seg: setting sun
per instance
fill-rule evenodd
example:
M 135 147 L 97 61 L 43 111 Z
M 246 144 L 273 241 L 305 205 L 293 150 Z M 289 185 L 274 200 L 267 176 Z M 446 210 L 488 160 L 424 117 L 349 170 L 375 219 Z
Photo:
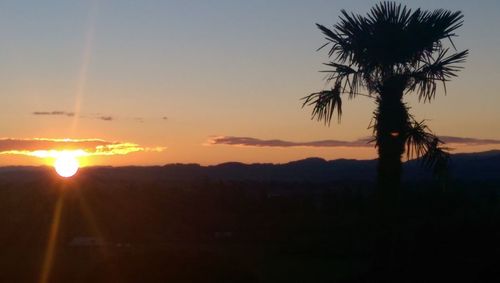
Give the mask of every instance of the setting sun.
M 79 163 L 75 156 L 74 156 L 70 154 L 62 154 L 61 156 L 57 157 L 56 161 L 55 159 L 54 167 L 57 173 L 61 176 L 66 178 L 75 175 L 78 170 L 79 167 Z

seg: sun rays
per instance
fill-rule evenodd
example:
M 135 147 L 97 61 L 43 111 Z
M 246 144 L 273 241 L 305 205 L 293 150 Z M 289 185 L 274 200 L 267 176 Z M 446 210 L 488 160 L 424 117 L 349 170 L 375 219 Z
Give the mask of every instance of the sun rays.
M 45 283 L 50 282 L 49 279 L 50 273 L 52 269 L 58 236 L 60 229 L 61 218 L 64 201 L 64 196 L 62 191 L 58 197 L 55 206 L 50 227 L 49 234 L 46 247 L 45 254 L 42 265 L 40 276 L 39 283 Z
M 88 20 L 86 28 L 82 53 L 82 60 L 78 75 L 75 93 L 74 104 L 74 113 L 79 114 L 83 100 L 85 89 L 87 83 L 88 71 L 92 56 L 93 47 L 96 22 L 97 15 L 98 11 L 98 1 L 93 1 L 88 15 Z M 78 115 L 74 115 L 71 130 L 76 133 L 78 126 Z
M 84 232 L 99 239 L 103 240 L 103 244 L 98 246 L 98 252 L 103 258 L 107 258 L 109 253 L 105 235 L 102 230 L 102 226 L 96 218 L 86 197 L 85 189 L 80 182 L 60 182 L 53 208 L 51 220 L 48 229 L 48 234 L 44 253 L 38 280 L 38 283 L 47 283 L 52 281 L 51 277 L 56 271 L 58 267 L 57 256 L 61 248 L 65 248 L 68 239 L 65 235 L 72 230 L 68 230 L 68 219 L 71 219 L 71 211 L 77 210 L 87 228 Z M 112 265 L 108 266 L 111 276 L 116 279 L 119 275 Z

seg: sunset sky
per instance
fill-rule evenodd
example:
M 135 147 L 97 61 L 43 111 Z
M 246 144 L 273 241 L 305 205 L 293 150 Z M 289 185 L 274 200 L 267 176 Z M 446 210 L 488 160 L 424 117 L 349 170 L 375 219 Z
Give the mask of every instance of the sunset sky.
M 326 69 L 321 63 L 328 61 L 327 51 L 315 51 L 325 42 L 315 23 L 331 26 L 337 22 L 340 9 L 364 14 L 378 1 L 354 0 L 211 1 L 159 0 L 32 1 L 6 0 L 0 2 L 0 93 L 3 101 L 0 116 L 0 165 L 42 165 L 52 149 L 77 148 L 90 152 L 85 165 L 145 165 L 173 163 L 189 163 L 214 164 L 229 161 L 279 163 L 314 156 L 326 158 L 376 158 L 375 149 L 364 144 L 372 131 L 368 129 L 375 103 L 363 97 L 345 101 L 341 124 L 334 123 L 329 127 L 310 119 L 311 108 L 301 109 L 301 97 L 326 87 L 320 70 Z M 458 78 L 448 84 L 446 97 L 441 87 L 433 103 L 419 103 L 415 96 L 406 97 L 417 119 L 427 119 L 432 130 L 449 142 L 456 152 L 469 152 L 500 148 L 500 57 L 498 50 L 500 43 L 500 0 L 401 1 L 412 8 L 461 10 L 465 16 L 464 26 L 458 30 L 459 37 L 453 40 L 458 50 L 470 49 L 470 54 Z

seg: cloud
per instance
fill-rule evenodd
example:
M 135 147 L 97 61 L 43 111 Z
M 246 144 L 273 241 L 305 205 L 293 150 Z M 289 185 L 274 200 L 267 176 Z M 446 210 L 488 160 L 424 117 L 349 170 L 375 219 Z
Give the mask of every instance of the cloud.
M 135 152 L 154 151 L 159 152 L 167 149 L 163 147 L 144 147 L 134 143 L 126 142 L 113 142 L 100 139 L 60 139 L 38 138 L 26 139 L 4 138 L 0 140 L 0 154 L 11 154 L 32 156 L 45 158 L 46 157 L 56 157 L 62 151 L 68 151 L 80 156 L 100 156 L 123 155 Z
M 115 119 L 111 116 L 99 116 L 95 118 L 101 120 L 106 121 L 112 121 Z
M 369 141 L 371 141 L 372 137 L 361 138 L 353 141 L 329 140 L 310 141 L 302 142 L 287 141 L 278 139 L 266 140 L 250 137 L 219 136 L 209 138 L 205 145 L 226 145 L 237 146 L 260 147 L 372 147 L 375 145 Z M 441 136 L 440 138 L 446 143 L 466 146 L 489 145 L 500 145 L 500 140 L 492 139 L 484 139 L 465 137 Z
M 42 116 L 59 116 L 74 117 L 75 113 L 74 112 L 62 111 L 36 111 L 32 112 L 33 115 Z M 78 118 L 84 118 L 95 119 L 105 121 L 111 121 L 115 120 L 113 116 L 109 115 L 94 114 L 90 115 L 78 115 Z
M 206 144 L 209 145 L 226 145 L 241 146 L 264 147 L 373 147 L 373 145 L 369 143 L 372 138 L 364 138 L 353 141 L 328 140 L 324 140 L 304 142 L 295 142 L 276 139 L 269 140 L 265 140 L 249 137 L 220 136 L 209 138 Z
M 128 117 L 109 115 L 108 114 L 96 113 L 90 114 L 81 113 L 76 117 L 80 118 L 90 119 L 94 119 L 108 122 L 118 120 L 132 120 L 139 123 L 144 123 L 147 119 L 143 117 Z M 38 116 L 60 116 L 73 117 L 77 115 L 74 112 L 62 111 L 35 111 L 31 114 Z M 168 120 L 168 116 L 164 116 L 160 117 L 151 117 L 151 119 L 155 119 Z
M 484 139 L 465 137 L 444 136 L 439 137 L 446 143 L 455 144 L 459 144 L 471 146 L 486 145 L 496 145 L 500 144 L 500 140 L 494 139 Z
M 31 113 L 34 115 L 43 115 L 60 116 L 64 116 L 73 117 L 75 114 L 73 112 L 59 111 L 36 111 Z

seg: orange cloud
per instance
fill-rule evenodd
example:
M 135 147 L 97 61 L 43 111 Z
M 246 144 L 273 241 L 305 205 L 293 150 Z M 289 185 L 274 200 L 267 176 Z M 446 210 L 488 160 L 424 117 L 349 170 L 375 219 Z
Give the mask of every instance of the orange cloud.
M 38 138 L 24 139 L 4 138 L 0 140 L 0 154 L 9 154 L 33 156 L 42 158 L 55 157 L 62 151 L 71 152 L 77 156 L 100 156 L 123 155 L 135 152 L 154 151 L 160 152 L 166 149 L 165 147 L 144 147 L 134 143 L 126 142 L 112 142 L 99 139 L 60 139 Z

